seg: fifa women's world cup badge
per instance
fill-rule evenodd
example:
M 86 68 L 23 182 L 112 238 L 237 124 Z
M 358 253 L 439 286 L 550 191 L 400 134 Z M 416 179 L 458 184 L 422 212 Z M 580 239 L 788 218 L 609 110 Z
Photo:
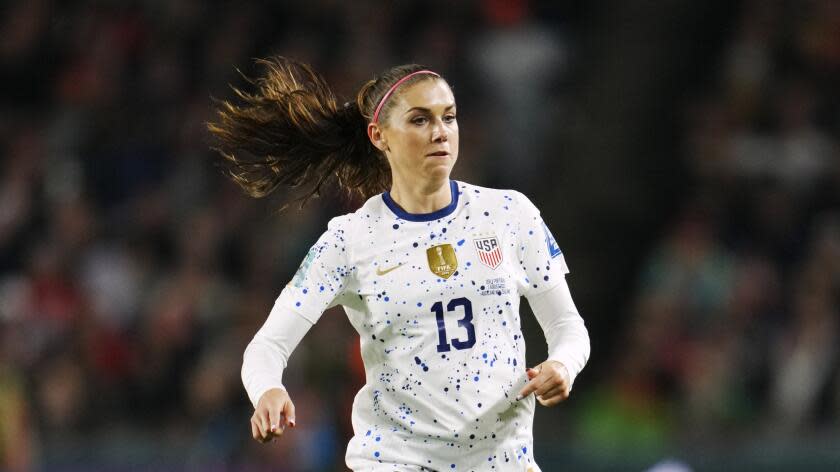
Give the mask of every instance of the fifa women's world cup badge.
M 450 244 L 442 244 L 427 249 L 427 258 L 430 270 L 438 276 L 444 279 L 448 279 L 457 269 L 457 260 L 454 249 Z

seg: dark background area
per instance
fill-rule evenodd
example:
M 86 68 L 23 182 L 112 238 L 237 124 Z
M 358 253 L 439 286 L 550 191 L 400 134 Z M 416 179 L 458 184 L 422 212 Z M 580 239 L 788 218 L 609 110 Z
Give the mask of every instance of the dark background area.
M 299 427 L 276 443 L 261 446 L 249 438 L 250 406 L 239 379 L 242 351 L 329 218 L 356 209 L 362 202 L 331 191 L 303 208 L 275 211 L 293 195 L 251 200 L 220 173 L 204 123 L 213 118 L 213 98 L 232 98 L 229 85 L 248 86 L 238 72 L 258 77 L 253 59 L 278 54 L 309 62 L 347 100 L 372 76 L 395 64 L 417 62 L 439 72 L 452 84 L 459 107 L 461 150 L 453 177 L 477 185 L 522 190 L 541 210 L 569 262 L 571 291 L 590 331 L 593 352 L 568 401 L 552 409 L 537 408 L 534 452 L 544 470 L 701 470 L 836 470 L 840 465 L 840 53 L 840 3 L 831 0 L 579 2 L 510 0 L 355 2 L 319 0 L 281 2 L 32 0 L 0 4 L 0 470 L 111 469 L 342 470 L 353 396 L 364 380 L 356 335 L 339 308 L 325 315 L 294 354 L 284 379 L 297 406 Z M 546 347 L 534 317 L 524 316 L 531 364 L 542 361 Z

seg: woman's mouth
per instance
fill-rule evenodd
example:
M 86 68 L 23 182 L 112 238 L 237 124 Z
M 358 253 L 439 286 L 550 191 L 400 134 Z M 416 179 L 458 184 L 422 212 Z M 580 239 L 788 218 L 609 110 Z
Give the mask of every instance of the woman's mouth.
M 439 151 L 428 154 L 427 155 L 427 156 L 438 157 L 442 157 L 449 156 L 449 153 L 445 151 Z

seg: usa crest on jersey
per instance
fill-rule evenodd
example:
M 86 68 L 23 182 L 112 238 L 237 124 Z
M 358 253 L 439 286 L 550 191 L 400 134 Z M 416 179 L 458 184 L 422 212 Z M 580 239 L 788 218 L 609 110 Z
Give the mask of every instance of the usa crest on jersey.
M 496 236 L 489 237 L 474 239 L 474 243 L 480 262 L 492 269 L 496 269 L 502 261 L 502 254 L 501 247 Z

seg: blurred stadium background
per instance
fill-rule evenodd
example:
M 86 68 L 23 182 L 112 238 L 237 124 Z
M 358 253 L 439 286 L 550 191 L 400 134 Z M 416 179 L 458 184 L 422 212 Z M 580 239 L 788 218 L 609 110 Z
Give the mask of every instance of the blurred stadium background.
M 373 74 L 395 63 L 422 62 L 450 79 L 460 106 L 461 154 L 455 177 L 475 184 L 520 189 L 537 203 L 567 256 L 572 291 L 591 332 L 592 356 L 569 401 L 554 409 L 537 408 L 535 450 L 544 470 L 645 470 L 662 461 L 658 470 L 840 470 L 840 2 L 835 0 L 659 1 L 361 1 L 317 0 L 261 3 L 193 0 L 73 1 L 3 1 L 0 16 L 0 470 L 342 470 L 352 398 L 363 379 L 355 334 L 339 309 L 325 316 L 295 353 L 285 378 L 297 406 L 299 427 L 279 442 L 264 447 L 249 439 L 250 408 L 238 376 L 242 351 L 328 219 L 361 203 L 326 194 L 303 209 L 276 213 L 279 202 L 249 200 L 216 170 L 204 123 L 211 118 L 211 97 L 231 97 L 228 84 L 245 85 L 235 68 L 257 75 L 252 59 L 278 53 L 312 63 L 345 98 Z M 546 354 L 538 325 L 524 317 L 532 365 Z

